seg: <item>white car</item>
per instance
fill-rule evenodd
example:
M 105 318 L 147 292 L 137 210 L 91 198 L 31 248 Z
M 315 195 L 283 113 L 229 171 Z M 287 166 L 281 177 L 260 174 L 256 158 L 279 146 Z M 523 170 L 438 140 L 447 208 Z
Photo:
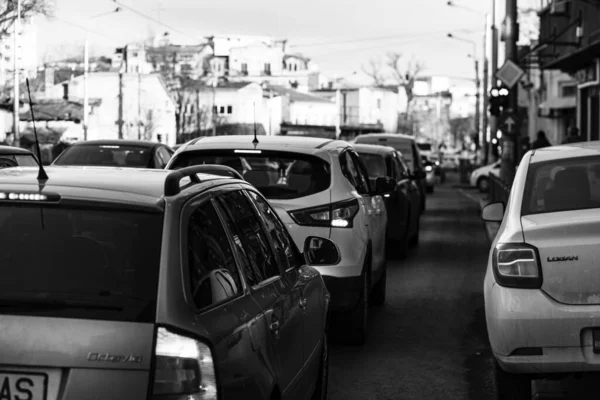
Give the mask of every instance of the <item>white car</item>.
M 526 153 L 517 170 L 506 210 L 503 203 L 491 203 L 482 209 L 482 218 L 487 221 L 502 221 L 490 251 L 484 285 L 485 311 L 490 344 L 497 363 L 497 387 L 503 399 L 531 399 L 531 380 L 558 374 L 600 371 L 600 141 L 537 149 Z
M 493 163 L 476 169 L 472 171 L 470 178 L 470 183 L 471 187 L 476 187 L 480 192 L 484 193 L 488 191 L 490 183 L 489 180 L 489 174 L 499 177 L 500 173 L 501 159 Z
M 201 137 L 183 145 L 174 155 L 166 169 L 175 169 L 202 164 L 216 164 L 227 165 L 237 170 L 267 198 L 287 227 L 297 245 L 302 248 L 307 237 L 319 235 L 330 239 L 336 243 L 342 256 L 339 264 L 317 268 L 323 277 L 331 296 L 331 311 L 341 315 L 348 341 L 355 344 L 363 344 L 366 338 L 369 301 L 381 305 L 386 299 L 386 244 L 387 213 L 382 194 L 395 190 L 396 184 L 394 179 L 383 177 L 376 180 L 376 188 L 371 187 L 366 169 L 353 147 L 345 141 L 316 138 L 281 136 L 258 136 L 258 144 L 253 144 L 254 136 L 239 136 Z

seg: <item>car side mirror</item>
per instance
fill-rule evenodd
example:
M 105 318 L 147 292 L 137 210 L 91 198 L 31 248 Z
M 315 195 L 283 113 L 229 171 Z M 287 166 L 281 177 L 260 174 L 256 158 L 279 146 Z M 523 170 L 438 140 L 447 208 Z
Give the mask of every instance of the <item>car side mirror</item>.
M 307 265 L 314 266 L 337 265 L 341 260 L 341 256 L 337 246 L 334 242 L 328 239 L 314 236 L 310 236 L 305 239 L 303 252 Z
M 375 186 L 375 190 L 377 195 L 381 195 L 392 192 L 396 189 L 396 180 L 390 177 L 379 177 L 376 179 Z
M 411 179 L 414 180 L 419 180 L 424 179 L 426 178 L 426 174 L 425 172 L 421 170 L 418 170 L 413 173 L 412 172 Z
M 497 202 L 491 203 L 483 207 L 481 214 L 483 220 L 489 222 L 501 222 L 503 218 L 505 210 L 504 202 Z

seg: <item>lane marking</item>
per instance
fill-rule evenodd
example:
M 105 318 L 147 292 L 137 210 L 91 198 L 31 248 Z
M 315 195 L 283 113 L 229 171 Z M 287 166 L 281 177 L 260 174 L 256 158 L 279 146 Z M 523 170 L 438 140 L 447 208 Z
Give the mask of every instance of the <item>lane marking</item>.
M 481 200 L 480 199 L 475 197 L 469 193 L 465 192 L 463 189 L 459 189 L 459 192 L 466 197 L 471 200 L 475 202 L 479 205 L 481 202 Z

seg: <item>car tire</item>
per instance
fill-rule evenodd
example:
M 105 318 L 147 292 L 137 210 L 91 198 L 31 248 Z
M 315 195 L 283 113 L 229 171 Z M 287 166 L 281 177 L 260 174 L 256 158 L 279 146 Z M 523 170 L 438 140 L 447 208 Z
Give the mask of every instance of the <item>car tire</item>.
M 371 271 L 370 267 L 371 259 L 370 251 L 366 257 L 363 269 L 362 289 L 358 303 L 355 306 L 349 313 L 348 324 L 349 322 L 348 336 L 348 344 L 360 346 L 365 344 L 367 335 L 369 302 L 370 292 L 370 279 Z
M 487 193 L 489 190 L 489 178 L 485 177 L 479 177 L 477 181 L 477 187 L 480 193 Z
M 434 186 L 432 185 L 433 186 L 428 186 L 426 190 L 428 194 L 429 193 L 431 194 L 434 193 Z
M 495 379 L 497 398 L 499 400 L 530 400 L 532 397 L 532 380 L 527 374 L 516 374 L 505 372 L 496 361 L 495 364 Z
M 410 238 L 409 236 L 410 232 L 406 232 L 403 239 L 395 240 L 390 239 L 386 244 L 387 254 L 392 259 L 403 260 L 407 258 L 409 251 L 409 247 Z
M 329 363 L 328 344 L 328 340 L 327 331 L 323 336 L 323 341 L 319 371 L 319 375 L 317 379 L 316 385 L 311 400 L 327 400 L 328 394 Z
M 382 276 L 373 289 L 371 297 L 371 301 L 373 305 L 380 306 L 384 304 L 386 300 L 387 276 L 387 266 L 384 265 L 384 270 Z

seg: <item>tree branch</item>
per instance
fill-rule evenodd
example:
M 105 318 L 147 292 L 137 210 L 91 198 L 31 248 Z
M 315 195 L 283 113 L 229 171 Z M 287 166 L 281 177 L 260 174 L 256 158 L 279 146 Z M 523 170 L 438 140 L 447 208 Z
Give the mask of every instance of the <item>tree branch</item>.
M 383 71 L 381 60 L 377 59 L 370 59 L 368 66 L 362 66 L 363 72 L 372 79 L 375 86 L 380 86 L 384 85 L 386 79 L 385 75 Z

